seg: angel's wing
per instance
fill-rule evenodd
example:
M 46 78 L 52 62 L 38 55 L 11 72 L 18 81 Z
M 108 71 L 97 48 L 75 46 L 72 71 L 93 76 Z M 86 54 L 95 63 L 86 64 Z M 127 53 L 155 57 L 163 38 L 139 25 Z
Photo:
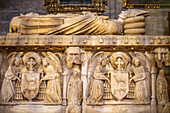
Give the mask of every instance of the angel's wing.
M 13 52 L 9 54 L 3 61 L 3 63 L 1 69 L 1 75 L 0 79 L 3 80 L 5 74 L 8 68 L 12 66 L 14 61 L 16 57 L 22 57 L 20 56 L 24 53 L 22 52 L 17 52 L 19 53 L 15 52 Z
M 12 65 L 12 63 L 14 60 L 17 53 L 18 52 L 14 52 L 10 53 L 4 60 L 1 68 L 1 76 L 3 79 L 2 75 L 3 76 L 10 65 Z
M 9 65 L 13 62 L 15 57 L 17 53 L 18 52 L 13 52 L 9 54 L 6 58 L 8 62 Z
M 88 78 L 89 78 L 93 75 L 98 62 L 101 58 L 104 53 L 103 51 L 97 53 L 93 56 L 92 57 L 89 62 L 88 67 Z
M 135 58 L 136 57 L 134 53 L 133 52 L 129 52 L 130 56 L 133 58 Z
M 48 55 L 51 60 L 51 62 L 50 62 L 54 67 L 57 71 L 57 72 L 62 73 L 62 68 L 59 58 L 52 53 L 51 52 L 47 52 Z
M 148 53 L 145 53 L 146 56 L 149 61 L 149 66 L 150 64 L 149 68 L 150 66 L 149 71 L 150 73 L 151 71 L 153 66 L 155 66 L 155 60 L 153 55 Z
M 144 56 L 146 55 L 140 52 L 134 52 L 137 58 L 138 57 L 139 57 L 141 61 L 141 65 L 144 66 L 145 70 L 145 71 L 149 72 L 150 70 L 150 64 L 146 56 Z

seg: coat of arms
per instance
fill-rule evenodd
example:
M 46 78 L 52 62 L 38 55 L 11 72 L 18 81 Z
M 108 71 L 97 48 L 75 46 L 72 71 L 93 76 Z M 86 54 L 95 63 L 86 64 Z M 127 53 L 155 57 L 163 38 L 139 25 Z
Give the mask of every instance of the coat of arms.
M 40 65 L 41 59 L 39 55 L 37 53 L 33 52 L 29 52 L 25 54 L 23 58 L 24 64 L 26 67 L 26 71 L 22 73 L 21 87 L 21 91 L 25 98 L 26 98 L 31 101 L 32 101 L 33 98 L 36 97 L 37 93 L 38 94 L 39 89 L 40 73 L 38 71 L 38 66 Z
M 129 88 L 128 85 L 128 73 L 119 71 L 117 72 L 115 72 L 111 74 L 111 89 L 112 93 L 116 99 L 120 100 L 119 101 L 123 99 L 128 93 Z
M 129 75 L 126 69 L 128 63 L 130 59 L 125 53 L 121 52 L 116 52 L 118 53 L 115 53 L 110 57 L 111 63 L 115 70 L 111 72 L 111 91 L 115 98 L 120 101 L 121 100 L 128 94 L 129 88 L 128 84 L 129 82 Z
M 22 80 L 21 87 L 21 91 L 25 98 L 26 98 L 31 101 L 38 93 L 39 89 L 39 83 L 40 73 L 31 73 L 27 72 L 29 73 L 22 73 Z

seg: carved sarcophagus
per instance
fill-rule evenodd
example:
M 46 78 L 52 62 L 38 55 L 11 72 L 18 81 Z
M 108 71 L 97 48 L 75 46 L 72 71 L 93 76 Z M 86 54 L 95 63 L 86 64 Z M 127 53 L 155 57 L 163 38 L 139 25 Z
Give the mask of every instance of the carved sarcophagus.
M 0 82 L 1 87 L 0 94 L 0 109 L 5 112 L 27 112 L 31 113 L 35 112 L 40 113 L 44 112 L 71 113 L 133 113 L 137 113 L 141 112 L 146 113 L 156 113 L 158 108 L 162 110 L 161 106 L 165 106 L 164 111 L 167 111 L 169 104 L 167 104 L 169 100 L 167 86 L 167 82 L 164 76 L 165 74 L 165 67 L 170 65 L 170 55 L 169 51 L 170 43 L 170 36 L 158 36 L 140 35 L 145 33 L 145 17 L 148 13 L 148 11 L 136 10 L 126 10 L 128 11 L 123 11 L 118 20 L 114 20 L 110 19 L 106 16 L 98 16 L 92 13 L 70 14 L 46 15 L 42 16 L 34 13 L 19 16 L 13 18 L 10 24 L 10 33 L 6 36 L 0 36 L 0 62 L 2 60 Z M 54 0 L 50 1 L 46 0 L 46 9 L 50 12 L 54 12 L 59 9 L 51 10 L 51 4 L 55 1 L 54 7 L 66 7 L 61 4 L 58 6 L 59 2 L 58 0 Z M 103 0 L 99 1 L 99 9 L 103 7 Z M 98 0 L 92 0 L 92 7 L 95 5 Z M 17 105 L 14 107 L 8 107 L 11 105 Z M 129 35 L 119 35 L 124 33 Z M 65 8 L 72 7 L 72 6 L 68 6 Z
M 6 36 L 0 37 L 1 41 L 1 49 L 6 48 L 6 56 L 0 58 L 4 60 L 1 70 L 2 83 L 1 92 L 1 105 L 16 104 L 20 104 L 24 102 L 24 104 L 32 104 L 36 107 L 36 104 L 51 105 L 58 105 L 58 109 L 63 105 L 67 105 L 66 112 L 74 111 L 79 112 L 97 112 L 98 107 L 102 105 L 109 109 L 120 110 L 114 106 L 115 104 L 124 107 L 123 113 L 129 109 L 134 110 L 129 106 L 133 106 L 136 110 L 134 112 L 138 112 L 142 109 L 143 112 L 150 112 L 156 109 L 150 109 L 150 105 L 156 105 L 156 99 L 158 100 L 160 105 L 164 105 L 168 102 L 167 87 L 163 87 L 165 83 L 164 72 L 161 71 L 163 65 L 169 65 L 169 36 L 144 36 L 142 35 L 126 36 L 113 35 L 99 36 L 82 35 L 76 36 L 57 36 L 53 35 L 47 36 L 40 36 L 28 35 L 16 36 Z M 161 68 L 158 79 L 156 81 L 157 68 Z M 106 109 L 102 109 L 101 112 L 109 112 Z M 136 105 L 143 106 L 139 109 Z M 9 47 L 12 43 L 15 47 Z M 63 112 L 61 109 L 57 112 Z M 18 51 L 16 52 L 10 52 L 12 51 Z M 94 108 L 90 107 L 94 105 Z

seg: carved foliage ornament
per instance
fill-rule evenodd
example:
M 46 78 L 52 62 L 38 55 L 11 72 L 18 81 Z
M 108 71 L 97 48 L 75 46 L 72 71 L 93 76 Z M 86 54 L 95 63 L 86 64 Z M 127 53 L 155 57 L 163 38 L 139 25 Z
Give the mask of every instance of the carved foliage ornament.
M 68 1 L 64 0 L 45 0 L 45 2 L 44 6 L 46 11 L 50 13 L 61 13 L 66 12 L 64 13 L 73 12 L 78 12 L 87 11 L 99 13 L 104 12 L 106 10 L 107 0 L 91 0 L 88 2 L 83 2 L 80 0 L 70 0 L 72 1 L 66 0 Z
M 155 8 L 153 9 L 158 8 L 163 8 L 170 7 L 170 2 L 169 1 L 157 0 L 150 0 L 146 1 L 136 0 L 123 0 L 124 2 L 123 7 L 128 8 L 142 7 L 147 8 Z
M 170 64 L 170 57 L 169 48 L 163 48 L 159 47 L 159 48 L 154 49 L 153 52 L 154 57 L 156 62 L 157 62 L 158 67 L 161 68 L 164 62 L 166 66 L 169 66 Z

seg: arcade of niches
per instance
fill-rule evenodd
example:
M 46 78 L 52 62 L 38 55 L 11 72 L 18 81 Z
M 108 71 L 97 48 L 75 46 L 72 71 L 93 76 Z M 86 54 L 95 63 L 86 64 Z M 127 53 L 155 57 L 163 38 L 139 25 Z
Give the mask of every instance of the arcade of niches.
M 170 36 L 166 35 L 146 35 L 146 18 L 151 16 L 148 10 L 135 8 L 123 10 L 119 15 L 119 19 L 111 19 L 107 16 L 101 14 L 107 10 L 108 4 L 107 0 L 95 0 L 83 2 L 80 0 L 70 2 L 66 0 L 45 0 L 44 3 L 45 10 L 51 14 L 43 15 L 31 12 L 27 14 L 23 14 L 13 17 L 9 25 L 9 33 L 0 37 L 0 60 L 1 64 L 0 85 L 0 113 L 57 113 L 144 113 L 170 113 L 170 105 L 168 91 L 168 83 L 165 73 L 169 75 L 170 57 Z

